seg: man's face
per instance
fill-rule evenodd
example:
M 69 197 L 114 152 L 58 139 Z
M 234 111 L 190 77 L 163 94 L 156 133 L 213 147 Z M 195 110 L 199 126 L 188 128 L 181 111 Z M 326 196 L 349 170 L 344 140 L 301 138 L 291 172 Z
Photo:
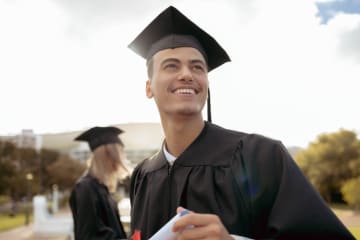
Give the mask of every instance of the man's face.
M 205 103 L 207 97 L 208 83 L 206 62 L 202 54 L 197 49 L 189 47 L 180 47 L 182 48 L 168 49 L 157 52 L 153 57 L 153 74 L 147 82 L 146 85 L 146 93 L 149 98 L 154 97 L 160 113 L 161 115 L 182 116 L 186 116 L 201 115 L 201 111 Z

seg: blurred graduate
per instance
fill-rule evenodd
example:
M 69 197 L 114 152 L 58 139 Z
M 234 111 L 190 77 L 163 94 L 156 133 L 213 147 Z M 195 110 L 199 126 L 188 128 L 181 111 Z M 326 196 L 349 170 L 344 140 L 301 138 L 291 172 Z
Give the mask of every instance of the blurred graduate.
M 124 132 L 120 129 L 115 127 L 110 126 L 108 127 L 93 127 L 75 138 L 76 141 L 87 141 L 92 152 L 92 156 L 86 173 L 78 180 L 71 193 L 70 200 L 70 205 L 74 222 L 74 230 L 75 240 L 118 239 L 126 239 L 127 237 L 121 222 L 117 203 L 111 194 L 116 191 L 118 180 L 126 176 L 128 172 L 127 168 L 124 163 L 125 159 L 124 145 L 118 135 Z

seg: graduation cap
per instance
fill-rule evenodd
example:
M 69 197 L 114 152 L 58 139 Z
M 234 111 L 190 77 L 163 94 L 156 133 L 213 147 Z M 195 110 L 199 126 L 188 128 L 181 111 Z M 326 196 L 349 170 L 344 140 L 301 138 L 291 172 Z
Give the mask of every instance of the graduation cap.
M 80 141 L 85 141 L 89 144 L 91 151 L 93 151 L 98 147 L 105 144 L 114 143 L 118 143 L 123 144 L 118 135 L 124 132 L 120 129 L 115 127 L 109 126 L 111 127 L 100 127 L 96 126 L 82 133 L 73 140 Z
M 155 53 L 165 49 L 183 47 L 191 47 L 195 48 L 201 52 L 207 62 L 209 72 L 224 63 L 231 60 L 225 50 L 219 45 L 215 39 L 199 27 L 174 7 L 170 6 L 163 11 L 129 44 L 129 48 L 142 57 L 149 61 Z M 208 121 L 211 122 L 210 101 L 210 92 L 208 92 Z

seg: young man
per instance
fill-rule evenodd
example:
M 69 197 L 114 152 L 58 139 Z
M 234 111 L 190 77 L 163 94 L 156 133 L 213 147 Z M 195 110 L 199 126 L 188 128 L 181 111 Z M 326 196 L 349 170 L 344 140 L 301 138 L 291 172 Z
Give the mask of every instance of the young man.
M 140 229 L 142 239 L 148 239 L 183 207 L 193 212 L 182 217 L 174 225 L 172 230 L 177 233 L 178 239 L 235 239 L 241 236 L 252 238 L 301 239 L 354 239 L 305 178 L 281 142 L 258 135 L 228 130 L 203 120 L 202 111 L 208 96 L 208 72 L 230 60 L 223 48 L 210 36 L 173 7 L 169 7 L 152 21 L 129 46 L 133 50 L 147 60 L 149 79 L 146 83 L 146 93 L 149 98 L 154 98 L 158 108 L 165 136 L 162 150 L 152 157 L 139 164 L 132 175 L 130 196 L 132 205 L 131 222 L 132 231 Z

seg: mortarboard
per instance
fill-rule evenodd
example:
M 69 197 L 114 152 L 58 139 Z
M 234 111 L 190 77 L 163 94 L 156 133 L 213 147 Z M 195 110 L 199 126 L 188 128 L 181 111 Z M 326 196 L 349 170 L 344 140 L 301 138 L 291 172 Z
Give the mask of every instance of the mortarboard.
M 158 51 L 170 48 L 185 47 L 193 47 L 198 49 L 204 56 L 206 60 L 210 71 L 226 62 L 231 61 L 228 55 L 225 51 L 217 42 L 214 38 L 204 31 L 174 7 L 170 6 L 158 15 L 134 40 L 129 44 L 129 48 L 147 60 L 148 60 Z
M 100 127 L 96 126 L 82 133 L 73 140 L 80 141 L 85 141 L 89 144 L 91 151 L 93 151 L 98 147 L 105 144 L 112 143 L 118 143 L 123 144 L 118 135 L 124 132 L 120 129 L 115 127 L 109 126 L 111 127 Z
M 165 49 L 183 47 L 192 47 L 198 49 L 203 55 L 207 62 L 209 72 L 224 63 L 231 60 L 225 50 L 219 45 L 215 39 L 199 27 L 174 7 L 170 6 L 163 11 L 129 44 L 129 48 L 139 55 L 146 59 L 147 61 L 157 52 Z M 211 122 L 210 103 L 210 92 L 208 92 L 208 121 Z

